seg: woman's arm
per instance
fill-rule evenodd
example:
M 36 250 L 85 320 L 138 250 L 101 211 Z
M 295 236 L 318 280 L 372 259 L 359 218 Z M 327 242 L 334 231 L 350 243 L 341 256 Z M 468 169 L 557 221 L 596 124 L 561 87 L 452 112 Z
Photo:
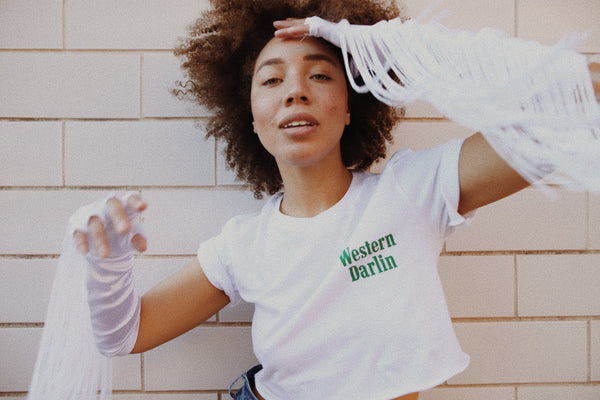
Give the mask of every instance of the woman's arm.
M 146 249 L 146 240 L 137 221 L 137 215 L 146 208 L 146 204 L 137 194 L 124 199 L 115 197 L 83 207 L 74 216 L 74 241 L 79 251 L 87 255 L 89 266 L 87 284 L 92 327 L 98 348 L 104 355 L 111 356 L 147 351 L 184 333 L 205 321 L 229 303 L 229 297 L 210 283 L 204 274 L 197 259 L 152 289 L 140 299 L 133 283 L 132 274 L 134 258 L 133 249 L 142 252 Z
M 464 141 L 460 154 L 459 165 L 460 198 L 458 212 L 463 215 L 478 208 L 499 200 L 527 187 L 529 183 L 524 179 L 499 156 L 480 133 L 476 133 Z
M 222 291 L 214 287 L 206 277 L 197 259 L 195 258 L 188 265 L 153 288 L 142 296 L 140 326 L 137 341 L 131 353 L 144 352 L 168 341 L 192 329 L 205 321 L 229 303 L 229 297 Z

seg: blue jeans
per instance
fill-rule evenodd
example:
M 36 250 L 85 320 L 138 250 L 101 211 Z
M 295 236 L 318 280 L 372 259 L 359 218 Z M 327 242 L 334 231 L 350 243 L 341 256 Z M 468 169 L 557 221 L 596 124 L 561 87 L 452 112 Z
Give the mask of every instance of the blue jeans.
M 243 374 L 234 381 L 231 385 L 229 389 L 229 393 L 231 397 L 237 400 L 257 400 L 252 390 L 254 386 L 254 377 L 256 373 L 262 369 L 262 365 L 256 365 Z M 233 386 L 243 377 L 244 382 L 243 386 L 236 392 L 232 393 Z

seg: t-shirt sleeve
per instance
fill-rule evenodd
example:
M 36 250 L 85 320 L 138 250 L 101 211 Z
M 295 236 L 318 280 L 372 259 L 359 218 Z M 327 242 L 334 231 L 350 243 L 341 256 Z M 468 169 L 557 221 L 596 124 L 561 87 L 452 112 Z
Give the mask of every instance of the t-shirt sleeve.
M 223 229 L 220 234 L 200 244 L 197 254 L 198 260 L 202 268 L 204 273 L 213 286 L 222 291 L 229 297 L 232 305 L 237 304 L 241 299 L 233 278 L 231 272 L 231 250 L 230 246 L 231 240 L 229 236 L 231 220 Z
M 430 149 L 417 152 L 401 151 L 394 154 L 389 163 L 389 167 L 393 169 L 398 183 L 401 188 L 413 203 L 426 218 L 434 229 L 438 230 L 441 236 L 445 238 L 454 231 L 456 227 L 467 224 L 474 216 L 474 212 L 463 216 L 458 211 L 460 193 L 459 174 L 459 157 L 464 139 L 456 139 Z

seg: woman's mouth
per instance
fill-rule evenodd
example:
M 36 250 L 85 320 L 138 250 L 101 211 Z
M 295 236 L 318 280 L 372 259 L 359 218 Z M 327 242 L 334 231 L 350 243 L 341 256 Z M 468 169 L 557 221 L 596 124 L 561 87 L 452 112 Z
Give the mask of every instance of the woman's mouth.
M 293 121 L 281 127 L 284 129 L 297 127 L 310 126 L 314 126 L 314 124 L 308 121 Z
M 279 128 L 285 131 L 286 134 L 294 136 L 299 136 L 306 135 L 312 133 L 318 124 L 317 120 L 311 115 L 306 113 L 300 113 L 298 114 L 291 115 L 286 118 L 279 124 Z
M 289 116 L 279 123 L 279 128 L 282 129 L 303 128 L 315 126 L 319 124 L 316 119 L 316 118 L 309 114 L 305 113 L 300 113 L 298 114 L 294 114 Z

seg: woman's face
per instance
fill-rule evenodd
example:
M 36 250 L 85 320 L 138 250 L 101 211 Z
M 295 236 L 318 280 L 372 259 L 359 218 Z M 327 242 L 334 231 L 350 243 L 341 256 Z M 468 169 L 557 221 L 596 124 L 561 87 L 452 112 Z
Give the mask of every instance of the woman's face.
M 304 167 L 318 165 L 328 162 L 341 162 L 340 140 L 346 125 L 350 123 L 348 104 L 348 92 L 343 68 L 333 50 L 321 39 L 307 37 L 303 39 L 286 39 L 274 38 L 263 48 L 256 61 L 251 90 L 251 105 L 254 122 L 254 129 L 266 150 L 275 157 L 280 169 L 285 165 Z

